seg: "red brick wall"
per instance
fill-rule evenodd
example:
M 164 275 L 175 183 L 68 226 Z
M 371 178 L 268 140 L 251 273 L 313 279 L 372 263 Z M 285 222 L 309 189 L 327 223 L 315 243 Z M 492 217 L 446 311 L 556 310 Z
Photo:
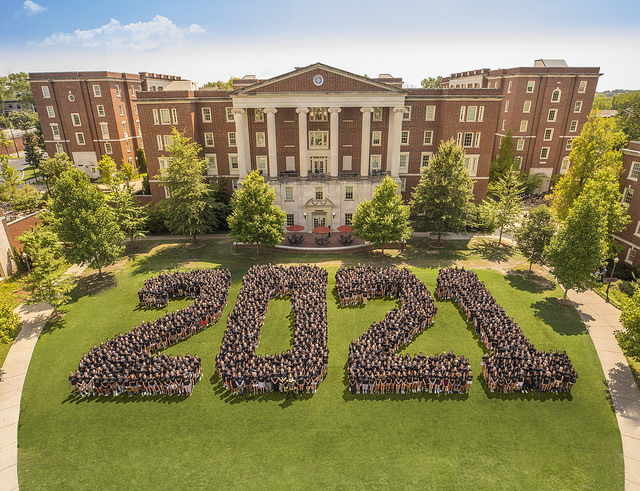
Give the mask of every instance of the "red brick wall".
M 12 222 L 8 223 L 4 220 L 2 222 L 4 225 L 11 248 L 15 247 L 22 251 L 22 244 L 18 239 L 18 237 L 38 224 L 42 223 L 42 220 L 35 214 L 22 219 L 16 220 Z

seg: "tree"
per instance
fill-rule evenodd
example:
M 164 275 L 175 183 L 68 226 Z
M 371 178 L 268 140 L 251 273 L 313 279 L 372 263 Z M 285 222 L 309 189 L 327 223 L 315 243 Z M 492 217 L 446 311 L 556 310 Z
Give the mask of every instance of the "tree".
M 208 190 L 204 175 L 206 164 L 205 159 L 198 156 L 202 148 L 174 128 L 172 131 L 173 141 L 167 149 L 170 156 L 168 164 L 165 168 L 161 170 L 161 175 L 155 177 L 163 180 L 163 184 L 169 192 L 168 204 L 166 209 L 165 222 L 168 228 L 173 234 L 184 235 L 192 235 L 195 245 L 197 235 L 204 233 L 206 226 L 203 218 Z
M 409 224 L 409 218 L 410 210 L 409 206 L 403 204 L 401 196 L 397 194 L 397 183 L 387 175 L 374 191 L 371 199 L 359 203 L 353 217 L 352 228 L 355 236 L 373 243 L 381 248 L 384 255 L 384 244 L 391 242 L 398 242 L 411 238 L 412 230 Z
M 98 179 L 98 183 L 103 184 L 108 187 L 111 192 L 120 185 L 124 180 L 121 173 L 117 171 L 117 166 L 114 160 L 109 155 L 104 155 L 97 163 L 97 167 L 100 173 L 100 178 Z
M 10 123 L 13 128 L 17 128 L 25 132 L 30 130 L 39 126 L 39 119 L 37 113 L 30 111 L 14 111 L 8 114 L 8 118 Z
M 9 303 L 5 301 L 0 301 L 0 344 L 7 344 L 12 342 L 21 327 L 21 323 L 20 318 L 17 314 L 13 312 L 13 306 Z
M 61 246 L 55 232 L 41 225 L 37 226 L 21 235 L 19 239 L 24 245 L 24 250 L 33 267 L 31 272 L 27 279 L 27 289 L 30 293 L 27 303 L 47 302 L 53 306 L 55 314 L 59 314 L 57 308 L 71 299 L 67 294 L 72 290 L 76 283 L 76 279 L 71 275 L 66 274 L 68 266 L 61 253 Z
M 144 151 L 144 149 L 140 148 L 139 147 L 136 151 L 136 160 L 139 174 L 146 174 L 147 172 L 147 166 L 146 159 Z
M 636 288 L 631 299 L 625 303 L 620 316 L 620 321 L 625 330 L 616 331 L 616 336 L 625 352 L 637 360 L 640 359 L 640 288 Z
M 20 212 L 32 212 L 38 208 L 43 194 L 30 184 L 25 184 L 15 190 L 11 204 L 11 205 L 14 210 Z
M 598 118 L 592 114 L 589 120 L 584 126 L 579 136 L 573 140 L 569 159 L 571 163 L 568 173 L 564 175 L 554 187 L 551 200 L 560 221 L 565 219 L 575 200 L 580 194 L 589 179 L 593 178 L 601 168 L 610 168 L 615 172 L 620 172 L 622 167 L 622 149 L 626 143 L 626 138 L 623 132 L 618 129 L 615 122 L 612 118 Z
M 584 291 L 594 282 L 594 273 L 601 265 L 605 257 L 607 249 L 606 240 L 606 220 L 598 201 L 582 195 L 576 199 L 574 207 L 570 210 L 565 222 L 561 226 L 545 250 L 545 254 L 552 273 L 565 290 L 563 299 L 566 299 L 568 290 Z
M 217 88 L 221 90 L 233 90 L 233 80 L 237 78 L 232 76 L 231 76 L 227 82 L 225 82 L 220 80 L 213 82 L 208 82 L 201 87 L 201 89 L 210 88 Z
M 123 242 L 124 238 L 115 219 L 115 214 L 112 208 L 107 205 L 104 196 L 89 180 L 85 173 L 76 169 L 72 169 L 63 173 L 55 184 L 54 193 L 54 198 L 51 205 L 55 226 L 55 230 L 60 238 L 67 246 L 64 251 L 69 262 L 76 263 L 88 262 L 90 266 L 98 269 L 100 277 L 102 275 L 102 267 L 111 264 L 120 258 L 124 250 Z
M 630 141 L 640 140 L 640 89 L 633 92 L 618 95 L 613 100 L 612 108 L 617 110 L 618 114 L 615 118 L 619 128 L 625 133 Z
M 511 130 L 508 130 L 506 135 L 501 140 L 498 153 L 493 161 L 491 162 L 489 176 L 489 182 L 492 184 L 499 178 L 508 174 L 513 170 L 517 170 L 515 162 L 516 152 L 513 144 L 513 140 Z
M 530 264 L 529 271 L 531 271 L 533 263 L 543 265 L 547 264 L 544 252 L 557 230 L 557 224 L 554 216 L 551 210 L 545 204 L 538 207 L 530 210 L 525 216 L 522 222 L 515 232 L 515 238 L 518 248 L 524 257 L 528 259 Z
M 496 227 L 500 229 L 499 236 L 498 247 L 501 243 L 502 236 L 504 231 L 509 231 L 513 229 L 518 219 L 523 214 L 523 204 L 520 196 L 523 190 L 523 187 L 516 172 L 512 170 L 505 175 L 498 178 L 493 185 L 490 197 L 486 199 L 483 205 L 494 221 Z
M 72 170 L 74 169 L 74 165 L 65 153 L 57 153 L 52 157 L 48 158 L 41 162 L 40 167 L 48 190 L 55 185 L 60 176 L 66 171 Z
M 24 146 L 24 156 L 26 164 L 34 169 L 40 169 L 40 165 L 43 158 L 43 149 L 40 143 L 40 137 L 35 133 L 29 132 L 24 134 L 23 138 Z M 38 175 L 36 172 L 36 180 Z
M 135 177 L 135 169 L 132 163 L 127 162 L 123 161 L 121 165 L 121 172 L 125 179 L 129 182 Z
M 0 176 L 3 182 L 0 183 L 0 201 L 3 202 L 11 203 L 14 197 L 20 181 L 20 175 L 16 169 L 10 164 L 8 158 L 5 156 L 0 156 Z
M 28 74 L 24 72 L 16 72 L 8 75 L 0 77 L 0 104 L 7 100 L 17 100 L 25 104 L 33 104 L 34 100 L 30 85 L 28 79 Z
M 115 215 L 115 219 L 124 235 L 132 241 L 137 237 L 145 237 L 145 232 L 144 228 L 147 218 L 146 208 L 139 206 L 134 197 L 133 190 L 130 186 L 121 186 L 113 191 L 109 202 L 113 208 Z
M 463 230 L 467 224 L 472 211 L 473 189 L 473 183 L 467 171 L 464 167 L 464 150 L 451 139 L 446 142 L 442 142 L 437 153 L 431 160 L 428 167 L 423 169 L 421 177 L 413 192 L 411 206 L 426 229 L 438 233 L 437 241 L 440 243 L 442 233 L 459 232 Z
M 424 78 L 421 82 L 421 87 L 424 88 L 440 88 L 441 86 L 443 76 L 438 76 L 436 77 L 430 77 Z
M 523 186 L 525 194 L 534 194 L 535 190 L 539 188 L 542 183 L 543 178 L 542 175 L 522 172 L 519 172 L 519 180 Z
M 14 147 L 14 145 L 13 141 L 4 131 L 0 129 L 0 147 L 4 148 L 4 150 L 7 157 L 9 154 L 9 150 Z
M 209 184 L 209 192 L 206 199 L 206 205 L 203 214 L 203 218 L 207 228 L 206 233 L 212 233 L 217 231 L 227 224 L 226 219 L 230 212 L 229 199 L 223 186 L 224 178 L 222 176 L 219 181 L 213 179 Z
M 260 244 L 271 246 L 278 244 L 283 240 L 286 215 L 284 211 L 274 204 L 275 192 L 265 181 L 258 171 L 254 170 L 243 180 L 241 188 L 235 191 L 231 198 L 231 205 L 232 211 L 227 219 L 230 229 L 230 235 L 236 241 L 249 244 L 256 243 L 256 253 L 259 254 L 259 248 Z
M 592 109 L 601 110 L 610 110 L 614 108 L 612 106 L 613 102 L 613 98 L 600 95 L 596 94 L 592 105 Z

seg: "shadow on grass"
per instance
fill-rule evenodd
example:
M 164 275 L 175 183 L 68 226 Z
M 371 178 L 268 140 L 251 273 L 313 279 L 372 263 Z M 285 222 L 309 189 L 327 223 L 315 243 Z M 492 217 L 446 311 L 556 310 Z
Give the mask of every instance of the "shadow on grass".
M 529 391 L 528 393 L 520 392 L 503 393 L 499 392 L 491 392 L 482 375 L 481 374 L 476 377 L 479 386 L 481 385 L 488 399 L 499 399 L 505 401 L 537 401 L 541 402 L 552 401 L 569 401 L 573 400 L 573 395 L 569 392 L 543 392 Z
M 553 330 L 562 335 L 579 335 L 588 333 L 585 325 L 572 302 L 566 302 L 554 297 L 548 297 L 535 303 L 532 306 L 535 316 L 541 319 L 547 324 L 552 327 Z
M 104 404 L 108 403 L 112 404 L 147 403 L 158 403 L 158 402 L 167 404 L 180 403 L 185 401 L 190 397 L 186 395 L 142 395 L 90 396 L 82 396 L 78 394 L 70 394 L 67 398 L 62 401 L 61 404 L 82 404 L 97 403 Z
M 64 328 L 67 325 L 64 319 L 59 313 L 58 316 L 54 316 L 46 322 L 41 332 L 41 336 L 46 335 L 53 334 L 54 332 Z M 58 312 L 63 313 L 63 310 Z
M 474 241 L 470 247 L 470 250 L 484 259 L 493 262 L 501 262 L 508 261 L 513 256 L 514 252 L 513 247 L 505 244 L 497 245 L 496 242 L 489 240 L 477 240 L 479 241 Z
M 633 419 L 636 424 L 640 424 L 640 416 L 637 410 L 637 387 L 635 384 L 635 380 L 633 367 L 628 366 L 620 362 L 608 371 L 608 383 L 604 383 L 607 390 L 607 395 L 612 408 L 622 414 Z
M 83 296 L 90 295 L 94 295 L 98 293 L 109 289 L 117 285 L 116 273 L 112 272 L 103 272 L 102 277 L 96 272 L 79 278 L 76 288 Z
M 506 278 L 512 288 L 536 294 L 546 291 L 553 290 L 555 287 L 554 283 L 548 279 L 529 271 L 511 270 L 506 273 Z

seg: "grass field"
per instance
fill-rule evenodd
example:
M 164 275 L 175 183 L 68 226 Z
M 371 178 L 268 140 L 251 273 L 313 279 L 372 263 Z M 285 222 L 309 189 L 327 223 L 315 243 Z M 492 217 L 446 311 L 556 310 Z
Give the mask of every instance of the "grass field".
M 490 251 L 481 244 L 462 244 L 436 252 L 417 241 L 403 256 L 381 258 L 380 253 L 364 253 L 342 258 L 331 256 L 297 256 L 266 252 L 257 262 L 270 263 L 317 262 L 328 269 L 329 371 L 315 395 L 300 395 L 298 401 L 284 401 L 284 395 L 272 394 L 249 398 L 231 396 L 223 390 L 215 372 L 214 361 L 244 272 L 255 261 L 250 250 L 233 255 L 229 241 L 208 241 L 202 249 L 188 249 L 184 244 L 160 246 L 146 253 L 155 243 L 144 243 L 136 257 L 116 267 L 104 281 L 88 275 L 82 282 L 62 321 L 50 323 L 38 342 L 25 384 L 19 430 L 19 476 L 21 489 L 47 489 L 322 488 L 623 489 L 624 477 L 620 435 L 595 349 L 574 309 L 557 301 L 562 292 L 546 279 L 517 271 L 500 272 L 479 267 L 506 267 L 502 251 L 485 260 Z M 404 350 L 428 354 L 450 349 L 469 357 L 475 378 L 469 396 L 439 396 L 425 394 L 352 396 L 346 389 L 345 369 L 349 344 L 395 304 L 389 300 L 373 300 L 363 307 L 340 308 L 334 296 L 334 275 L 341 261 L 379 265 L 406 262 L 433 293 L 438 268 L 460 260 L 471 266 L 538 349 L 566 349 L 580 377 L 570 396 L 490 394 L 479 378 L 482 347 L 452 302 L 439 302 L 436 322 Z M 67 384 L 68 371 L 75 369 L 82 354 L 95 344 L 165 311 L 139 310 L 136 292 L 147 277 L 170 267 L 221 266 L 231 269 L 234 281 L 222 320 L 204 332 L 169 349 L 169 353 L 197 353 L 203 360 L 204 376 L 190 397 L 72 399 Z M 287 300 L 271 301 L 258 353 L 287 349 L 293 341 Z M 185 305 L 185 301 L 171 302 L 170 309 Z

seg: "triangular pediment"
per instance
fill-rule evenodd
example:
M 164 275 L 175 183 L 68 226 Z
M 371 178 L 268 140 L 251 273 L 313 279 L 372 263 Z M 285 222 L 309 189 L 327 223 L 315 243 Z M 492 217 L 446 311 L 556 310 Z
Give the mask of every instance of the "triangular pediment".
M 360 92 L 396 94 L 405 94 L 405 90 L 397 87 L 325 65 L 320 62 L 312 65 L 277 76 L 234 91 L 232 95 L 266 94 L 285 93 L 319 93 Z

